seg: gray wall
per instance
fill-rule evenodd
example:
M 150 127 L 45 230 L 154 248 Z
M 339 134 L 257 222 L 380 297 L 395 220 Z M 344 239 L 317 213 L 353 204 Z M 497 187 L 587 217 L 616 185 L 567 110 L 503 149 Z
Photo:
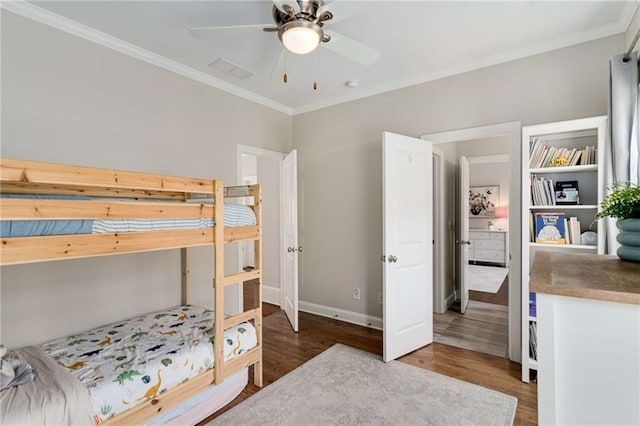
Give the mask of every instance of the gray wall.
M 265 286 L 272 287 L 279 292 L 281 287 L 280 278 L 280 256 L 283 252 L 280 247 L 280 162 L 273 158 L 261 156 L 257 158 L 258 166 L 258 182 L 262 185 L 263 191 L 263 274 L 262 281 Z M 279 300 L 270 300 L 270 302 L 277 302 L 279 305 Z
M 292 117 L 275 111 L 3 10 L 2 14 L 2 156 L 6 157 L 207 178 L 220 178 L 233 185 L 236 179 L 236 144 L 244 144 L 285 152 L 292 149 Z M 179 250 L 47 263 L 2 268 L 1 341 L 9 347 L 39 342 L 104 324 L 137 314 L 178 304 L 180 300 L 180 263 Z M 212 307 L 211 283 L 213 249 L 191 249 L 193 258 L 194 303 Z M 236 267 L 235 250 L 228 250 L 230 267 Z
M 301 232 L 304 248 L 300 293 L 300 300 L 380 317 L 382 310 L 375 297 L 382 287 L 380 256 L 382 252 L 381 242 L 382 217 L 381 132 L 388 131 L 414 136 L 458 129 L 515 121 L 527 125 L 607 114 L 608 61 L 611 56 L 625 49 L 623 34 L 526 58 L 296 116 L 293 121 L 294 142 L 299 152 L 299 174 L 301 197 Z M 353 300 L 350 293 L 353 286 L 362 288 L 361 301 Z

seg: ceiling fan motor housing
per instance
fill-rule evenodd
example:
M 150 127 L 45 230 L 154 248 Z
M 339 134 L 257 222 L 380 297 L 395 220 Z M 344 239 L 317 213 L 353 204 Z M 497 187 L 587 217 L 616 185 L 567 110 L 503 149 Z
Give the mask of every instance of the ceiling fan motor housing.
M 302 27 L 311 29 L 317 33 L 321 42 L 329 42 L 330 36 L 324 34 L 322 27 L 325 21 L 332 19 L 333 15 L 328 11 L 324 11 L 318 17 L 318 9 L 325 4 L 323 0 L 306 1 L 304 0 L 297 0 L 300 11 L 296 14 L 290 6 L 285 5 L 285 11 L 280 10 L 278 7 L 274 6 L 272 10 L 272 14 L 274 21 L 278 28 L 278 37 L 283 42 L 283 36 L 285 32 L 293 28 Z

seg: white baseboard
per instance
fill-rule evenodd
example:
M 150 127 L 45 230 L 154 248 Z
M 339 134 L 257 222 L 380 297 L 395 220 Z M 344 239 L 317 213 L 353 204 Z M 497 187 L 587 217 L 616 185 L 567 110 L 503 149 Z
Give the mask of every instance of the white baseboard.
M 446 309 L 447 309 L 456 301 L 455 292 L 453 292 L 445 299 Z
M 281 298 L 280 300 L 281 289 L 277 287 L 273 287 L 264 285 L 262 287 L 262 292 L 263 302 L 264 302 L 279 306 L 281 305 Z
M 382 330 L 383 328 L 383 323 L 382 318 L 372 316 L 323 305 L 303 301 L 299 301 L 299 310 L 305 312 L 342 321 L 375 329 Z

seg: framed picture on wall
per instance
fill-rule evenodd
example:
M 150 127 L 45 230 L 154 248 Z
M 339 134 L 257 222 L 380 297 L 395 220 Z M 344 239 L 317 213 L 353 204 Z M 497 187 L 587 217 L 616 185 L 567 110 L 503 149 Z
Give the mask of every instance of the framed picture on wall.
M 499 201 L 499 186 L 476 186 L 472 187 L 469 187 L 469 215 L 471 218 L 484 217 L 495 217 L 496 213 L 496 208 Z

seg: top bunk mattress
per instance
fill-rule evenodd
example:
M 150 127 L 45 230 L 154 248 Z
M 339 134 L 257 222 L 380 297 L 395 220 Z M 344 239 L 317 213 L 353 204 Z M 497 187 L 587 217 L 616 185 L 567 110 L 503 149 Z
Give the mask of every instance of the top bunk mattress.
M 97 424 L 188 380 L 214 367 L 215 363 L 213 345 L 214 334 L 213 329 L 214 315 L 213 311 L 194 306 L 180 306 L 136 317 L 131 319 L 53 341 L 42 345 L 42 350 L 68 371 L 89 390 L 93 414 L 93 423 Z M 251 323 L 245 322 L 224 331 L 224 358 L 229 361 L 257 345 L 256 330 Z
M 155 230 L 182 229 L 195 229 L 210 228 L 214 226 L 215 222 L 213 218 L 172 218 L 168 219 L 107 219 L 85 220 L 10 220 L 0 221 L 0 237 L 16 237 L 89 234 L 150 231 Z M 258 224 L 253 208 L 245 205 L 224 203 L 224 227 L 250 226 Z M 2 194 L 2 197 L 11 198 L 32 198 L 82 200 L 91 200 L 91 198 L 80 196 L 22 195 Z

